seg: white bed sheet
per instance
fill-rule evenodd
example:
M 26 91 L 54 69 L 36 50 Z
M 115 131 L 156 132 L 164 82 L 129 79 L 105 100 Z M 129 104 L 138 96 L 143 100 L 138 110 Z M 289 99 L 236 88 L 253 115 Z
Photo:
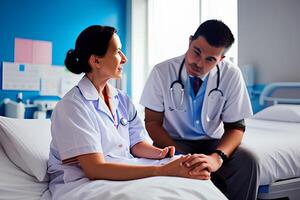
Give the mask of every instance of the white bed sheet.
M 1 145 L 0 146 L 0 199 L 7 200 L 27 199 L 34 200 L 40 200 L 43 195 L 43 200 L 50 200 L 51 198 L 47 192 L 48 188 L 48 182 L 40 182 L 34 177 L 26 173 L 19 168 L 8 159 Z
M 300 177 L 300 123 L 282 122 L 265 120 L 251 119 L 246 119 L 246 131 L 242 143 L 242 145 L 252 150 L 256 155 L 258 159 L 260 166 L 260 185 L 268 185 L 278 180 L 291 178 L 296 177 Z
M 61 193 L 58 193 L 59 199 L 86 200 L 97 200 L 101 199 L 118 200 L 137 200 L 141 199 L 162 200 L 166 199 L 171 200 L 180 200 L 184 199 L 195 200 L 223 200 L 227 199 L 213 184 L 211 181 L 204 181 L 174 177 L 153 177 L 130 181 L 90 181 L 86 179 L 78 180 L 83 184 L 79 187 L 77 182 L 70 184 L 61 189 Z M 42 200 L 53 200 L 48 189 L 48 183 L 39 181 L 34 177 L 27 174 L 12 163 L 7 157 L 1 146 L 0 147 L 0 199 L 7 200 L 21 199 Z M 63 190 L 70 186 L 70 192 L 67 193 Z M 75 188 L 74 185 L 78 185 Z
M 203 181 L 173 177 L 154 177 L 131 181 L 89 181 L 85 179 L 81 180 L 83 186 L 75 187 L 71 184 L 67 186 L 73 189 L 68 193 L 63 192 L 59 194 L 60 198 L 58 199 L 89 200 L 98 199 L 120 200 L 137 200 L 141 199 L 162 200 L 166 199 L 171 200 L 179 200 L 183 199 L 196 200 L 223 200 L 227 199 L 212 183 L 211 181 Z M 51 194 L 47 188 L 47 182 L 40 182 L 35 178 L 25 173 L 8 160 L 0 145 L 0 156 L 1 160 L 0 167 L 0 199 L 10 200 L 17 199 L 46 200 L 52 200 Z
M 213 184 L 210 180 L 204 181 L 174 177 L 152 177 L 130 181 L 107 181 L 103 180 L 95 181 L 89 181 L 85 179 L 82 179 L 74 183 L 67 184 L 56 193 L 60 200 L 80 200 L 85 199 L 92 200 L 96 199 L 123 200 L 138 200 L 142 199 L 161 200 L 181 200 L 185 199 L 192 200 L 222 200 L 227 199 Z M 65 190 L 70 190 L 66 194 Z M 56 200 L 56 197 L 52 198 Z

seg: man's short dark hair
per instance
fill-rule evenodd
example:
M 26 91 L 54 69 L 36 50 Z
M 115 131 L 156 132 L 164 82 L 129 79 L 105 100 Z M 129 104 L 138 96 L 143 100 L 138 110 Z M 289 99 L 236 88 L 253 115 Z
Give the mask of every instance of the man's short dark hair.
M 213 20 L 208 20 L 202 23 L 198 28 L 192 37 L 192 41 L 196 39 L 200 36 L 204 37 L 208 43 L 212 46 L 217 47 L 225 47 L 225 52 L 230 48 L 234 41 L 234 37 L 231 31 L 228 26 L 221 21 L 220 20 L 212 19 Z

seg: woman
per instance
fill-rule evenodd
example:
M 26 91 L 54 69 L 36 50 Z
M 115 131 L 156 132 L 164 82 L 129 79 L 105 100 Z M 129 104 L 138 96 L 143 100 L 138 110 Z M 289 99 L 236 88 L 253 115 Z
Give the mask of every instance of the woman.
M 166 157 L 174 157 L 175 148 L 171 146 L 161 149 L 148 144 L 145 139 L 143 126 L 132 103 L 125 94 L 108 83 L 109 79 L 118 79 L 122 77 L 123 65 L 127 60 L 121 49 L 121 43 L 115 29 L 111 27 L 94 25 L 87 28 L 81 32 L 76 41 L 75 49 L 69 50 L 66 56 L 65 65 L 70 71 L 77 74 L 86 73 L 78 85 L 71 89 L 57 105 L 52 115 L 51 122 L 52 139 L 48 167 L 48 172 L 50 176 L 50 190 L 55 200 L 64 192 L 70 191 L 66 185 L 72 185 L 72 189 L 83 181 L 98 180 L 129 180 L 155 176 L 174 176 L 198 179 L 209 179 L 211 174 L 191 175 L 190 169 L 182 164 L 190 156 L 182 156 L 171 160 Z

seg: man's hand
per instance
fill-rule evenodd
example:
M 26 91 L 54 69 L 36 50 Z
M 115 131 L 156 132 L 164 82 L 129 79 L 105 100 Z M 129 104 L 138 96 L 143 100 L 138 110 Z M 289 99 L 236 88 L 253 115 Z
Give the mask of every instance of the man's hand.
M 185 167 L 191 168 L 190 173 L 190 175 L 198 175 L 203 173 L 203 171 L 214 172 L 218 170 L 221 166 L 222 165 L 222 161 L 219 156 L 218 154 L 214 153 L 210 155 L 200 154 L 194 154 L 192 155 L 183 163 Z
M 183 155 L 159 167 L 158 175 L 169 176 L 176 176 L 189 178 L 203 180 L 208 180 L 212 177 L 210 177 L 210 172 L 209 172 L 206 170 L 200 171 L 202 172 L 195 175 L 191 175 L 190 172 L 191 169 L 185 166 L 184 165 L 183 163 L 191 156 L 189 155 Z

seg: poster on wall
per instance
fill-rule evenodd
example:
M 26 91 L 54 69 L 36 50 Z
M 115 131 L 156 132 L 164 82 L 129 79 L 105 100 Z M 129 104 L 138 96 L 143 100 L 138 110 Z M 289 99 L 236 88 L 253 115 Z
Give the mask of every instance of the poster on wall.
M 51 66 L 44 66 L 44 67 L 39 70 L 41 70 L 40 75 L 41 73 L 41 86 L 40 95 L 53 95 L 57 96 L 62 97 L 73 87 L 79 82 L 83 75 L 77 75 L 70 72 L 63 66 L 53 66 L 49 65 Z
M 35 40 L 19 38 L 15 38 L 14 59 L 15 62 L 20 63 L 27 63 L 40 64 L 51 65 L 52 63 L 52 42 L 48 41 Z
M 2 76 L 2 89 L 5 90 L 15 90 L 34 91 L 39 91 L 40 89 L 40 83 L 39 66 L 32 64 L 23 64 L 17 63 L 3 62 L 2 67 L 3 71 Z
M 39 91 L 40 95 L 53 96 L 57 96 L 62 97 L 73 87 L 78 83 L 83 76 L 83 74 L 79 75 L 71 73 L 63 66 L 59 66 L 36 64 L 23 64 L 17 63 L 3 62 L 2 85 L 2 90 L 9 90 L 32 91 Z

